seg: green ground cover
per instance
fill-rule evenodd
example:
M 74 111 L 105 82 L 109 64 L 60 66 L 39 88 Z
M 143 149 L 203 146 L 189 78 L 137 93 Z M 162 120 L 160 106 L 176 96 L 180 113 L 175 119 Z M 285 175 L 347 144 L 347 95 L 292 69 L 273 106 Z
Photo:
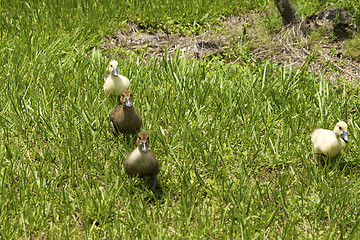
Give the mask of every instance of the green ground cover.
M 173 239 L 210 238 L 263 239 L 283 238 L 319 239 L 359 238 L 360 208 L 359 149 L 359 86 L 340 78 L 333 83 L 308 71 L 307 65 L 295 70 L 266 61 L 231 64 L 220 59 L 200 60 L 181 58 L 180 53 L 168 59 L 147 59 L 142 55 L 130 54 L 119 60 L 121 73 L 131 79 L 131 89 L 134 94 L 134 105 L 139 109 L 144 121 L 143 129 L 150 133 L 152 150 L 161 164 L 161 170 L 158 177 L 162 190 L 153 197 L 144 180 L 127 177 L 122 168 L 122 161 L 136 144 L 121 137 L 115 140 L 109 129 L 108 114 L 116 105 L 115 99 L 106 99 L 102 88 L 109 50 L 100 49 L 104 34 L 110 34 L 128 19 L 147 29 L 187 33 L 197 33 L 210 28 L 225 14 L 239 14 L 244 11 L 265 11 L 268 1 L 245 2 L 241 1 L 180 1 L 175 6 L 169 1 L 127 1 L 122 5 L 113 2 L 41 1 L 1 1 L 1 18 L 0 65 L 0 126 L 0 236 L 4 239 L 63 239 L 140 238 Z M 313 157 L 309 133 L 316 127 L 331 128 L 339 119 L 348 122 L 350 141 L 338 161 L 328 168 L 319 168 Z M 335 1 L 316 1 L 306 4 L 301 1 L 294 2 L 302 15 L 324 6 L 332 6 Z M 359 4 L 352 1 L 337 1 L 337 5 L 342 4 L 358 16 Z M 122 50 L 112 49 L 112 54 Z

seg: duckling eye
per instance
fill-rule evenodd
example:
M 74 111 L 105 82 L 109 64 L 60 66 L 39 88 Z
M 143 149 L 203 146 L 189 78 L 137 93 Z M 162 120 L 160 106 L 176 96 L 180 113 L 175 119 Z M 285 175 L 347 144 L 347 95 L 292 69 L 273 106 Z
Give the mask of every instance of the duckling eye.
M 111 68 L 114 66 L 110 65 Z
M 342 127 L 339 127 L 339 130 L 342 130 Z

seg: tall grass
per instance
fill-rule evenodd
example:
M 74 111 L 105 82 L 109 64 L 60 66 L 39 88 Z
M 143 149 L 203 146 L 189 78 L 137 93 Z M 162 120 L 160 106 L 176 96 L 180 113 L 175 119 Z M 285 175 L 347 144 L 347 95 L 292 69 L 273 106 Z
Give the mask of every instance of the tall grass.
M 180 0 L 175 2 L 162 0 L 152 1 L 141 1 L 135 0 L 118 2 L 116 1 L 73 1 L 65 0 L 59 1 L 37 0 L 35 1 L 1 1 L 2 39 L 16 35 L 24 38 L 30 34 L 39 33 L 44 35 L 61 31 L 71 32 L 75 29 L 80 28 L 88 34 L 94 33 L 99 34 L 109 33 L 123 26 L 124 22 L 129 21 L 151 30 L 157 30 L 186 33 L 196 33 L 203 32 L 213 24 L 217 24 L 220 18 L 225 15 L 245 10 L 256 9 L 260 9 L 266 6 L 267 1 L 255 1 L 251 2 L 240 0 L 230 2 L 222 0 L 221 1 L 199 0 Z
M 51 18 L 57 9 L 46 2 L 35 2 L 30 5 L 31 14 L 25 14 L 26 2 L 19 3 L 23 8 L 16 9 L 16 4 L 1 2 L 10 12 L 2 12 L 2 17 L 8 17 L 0 46 L 0 79 L 3 86 L 0 90 L 0 227 L 1 238 L 49 239 L 110 238 L 252 238 L 359 238 L 359 140 L 358 87 L 339 81 L 332 83 L 307 71 L 306 66 L 296 71 L 287 66 L 280 67 L 270 62 L 251 63 L 240 65 L 223 63 L 219 61 L 201 61 L 184 58 L 179 52 L 175 57 L 159 59 L 133 55 L 120 59 L 121 73 L 131 79 L 131 90 L 134 94 L 134 105 L 139 109 L 144 121 L 143 129 L 150 133 L 151 149 L 161 164 L 159 179 L 162 190 L 153 197 L 144 180 L 127 177 L 122 168 L 122 161 L 135 145 L 121 137 L 115 140 L 109 130 L 108 115 L 117 102 L 106 98 L 102 88 L 103 76 L 108 62 L 99 46 L 102 31 L 108 31 L 108 25 L 94 25 L 90 22 L 105 23 L 98 10 L 106 11 L 108 5 L 93 2 L 83 6 L 81 2 L 61 8 L 58 16 Z M 338 120 L 348 121 L 351 141 L 334 167 L 320 169 L 313 159 L 309 134 L 314 127 L 332 128 Z M 36 30 L 30 20 L 42 17 L 41 11 L 48 11 L 49 20 L 40 22 Z M 72 12 L 79 17 L 72 20 L 67 18 Z M 83 8 L 85 22 L 80 21 Z
M 309 133 L 314 126 L 331 127 L 339 119 L 346 120 L 355 131 L 358 114 L 350 115 L 349 110 L 357 105 L 356 95 L 347 96 L 346 89 L 313 76 L 303 69 L 296 71 L 275 66 L 270 63 L 241 67 L 234 65 L 218 67 L 214 64 L 175 57 L 169 60 L 141 62 L 141 57 L 122 60 L 123 73 L 131 78 L 135 104 L 144 118 L 144 129 L 150 132 L 152 149 L 161 163 L 160 182 L 163 193 L 155 198 L 155 202 L 147 203 L 144 198 L 151 193 L 136 183 L 141 181 L 127 178 L 122 169 L 122 161 L 135 144 L 113 139 L 108 127 L 108 114 L 116 103 L 105 100 L 101 77 L 106 62 L 98 50 L 88 51 L 81 61 L 75 60 L 86 53 L 80 50 L 71 54 L 68 61 L 51 65 L 47 78 L 35 77 L 39 70 L 35 67 L 27 69 L 21 76 L 32 76 L 33 81 L 9 82 L 2 94 L 2 117 L 1 186 L 2 226 L 13 226 L 1 230 L 4 238 L 31 237 L 104 237 L 135 236 L 141 238 L 156 236 L 171 237 L 189 236 L 228 237 L 241 236 L 245 238 L 282 236 L 317 237 L 330 233 L 334 236 L 349 235 L 358 220 L 357 216 L 359 185 L 356 175 L 358 166 L 356 141 L 352 141 L 344 151 L 342 161 L 355 163 L 346 171 L 333 170 L 327 173 L 317 168 L 311 153 Z M 47 61 L 45 54 L 38 57 L 39 62 Z M 357 137 L 356 133 L 350 130 L 350 136 Z

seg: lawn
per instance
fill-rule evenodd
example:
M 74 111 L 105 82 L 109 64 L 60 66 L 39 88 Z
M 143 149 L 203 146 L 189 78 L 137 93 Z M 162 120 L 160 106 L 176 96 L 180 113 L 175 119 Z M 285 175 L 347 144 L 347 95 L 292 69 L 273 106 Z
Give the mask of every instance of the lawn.
M 219 28 L 218 21 L 228 15 L 265 11 L 272 1 L 239 1 L 183 0 L 174 5 L 171 1 L 159 0 L 153 2 L 129 0 L 122 4 L 109 1 L 54 1 L 41 0 L 32 2 L 18 1 L 1 1 L 0 81 L 3 86 L 0 90 L 0 239 L 231 239 L 360 239 L 360 216 L 359 87 L 356 81 L 350 81 L 340 76 L 334 81 L 329 81 L 324 74 L 315 74 L 308 67 L 312 60 L 297 69 L 286 63 L 281 65 L 266 60 L 233 62 L 220 57 L 197 59 L 187 58 L 179 51 L 170 56 L 165 51 L 162 58 L 122 48 L 104 49 L 105 35 L 110 35 L 117 29 L 123 29 L 130 21 L 145 31 L 159 31 L 192 35 Z M 150 133 L 150 146 L 160 163 L 159 183 L 162 188 L 155 195 L 150 192 L 146 180 L 128 177 L 123 170 L 122 161 L 135 146 L 135 140 L 124 137 L 114 138 L 110 130 L 108 115 L 117 104 L 115 98 L 107 98 L 103 90 L 103 76 L 112 57 L 119 61 L 120 73 L 130 79 L 134 105 L 143 117 L 143 129 Z M 312 152 L 310 133 L 316 127 L 332 129 L 339 120 L 347 121 L 350 140 L 335 163 L 322 168 L 317 163 Z M 359 20 L 359 3 L 345 1 L 294 1 L 300 15 L 307 15 L 323 7 L 344 5 Z M 279 23 L 278 16 L 267 16 L 266 22 Z

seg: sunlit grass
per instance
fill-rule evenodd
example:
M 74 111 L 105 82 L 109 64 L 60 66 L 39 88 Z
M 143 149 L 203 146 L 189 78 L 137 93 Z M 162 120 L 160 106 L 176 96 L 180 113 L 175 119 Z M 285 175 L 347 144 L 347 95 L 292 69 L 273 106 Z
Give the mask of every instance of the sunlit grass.
M 236 64 L 225 64 L 219 61 L 199 61 L 182 57 L 180 53 L 170 58 L 159 59 L 133 55 L 118 60 L 121 74 L 130 77 L 135 106 L 141 113 L 144 123 L 143 130 L 150 132 L 151 148 L 162 166 L 158 177 L 162 190 L 153 197 L 144 180 L 127 177 L 122 168 L 122 161 L 135 146 L 132 142 L 126 142 L 123 137 L 114 138 L 109 128 L 108 115 L 116 105 L 115 99 L 107 99 L 102 89 L 103 77 L 108 61 L 105 51 L 100 49 L 102 22 L 91 30 L 82 25 L 75 27 L 79 20 L 71 20 L 60 31 L 50 30 L 56 23 L 49 21 L 49 28 L 32 30 L 20 20 L 26 16 L 19 13 L 19 23 L 25 34 L 0 41 L 1 58 L 0 79 L 4 86 L 0 90 L 0 143 L 0 234 L 3 239 L 121 238 L 228 238 L 338 238 L 350 236 L 359 238 L 359 199 L 360 189 L 358 148 L 359 112 L 358 86 L 341 81 L 330 82 L 307 71 L 306 66 L 297 70 L 267 62 Z M 347 121 L 351 140 L 342 153 L 338 166 L 320 169 L 313 158 L 309 134 L 316 127 L 331 128 L 339 120 Z M 84 17 L 88 11 L 102 8 L 94 4 L 84 7 Z M 67 17 L 65 8 L 59 19 Z M 74 5 L 72 12 L 82 8 Z M 15 33 L 9 28 L 5 35 Z M 36 7 L 29 7 L 35 15 Z M 93 21 L 99 16 L 96 12 Z

